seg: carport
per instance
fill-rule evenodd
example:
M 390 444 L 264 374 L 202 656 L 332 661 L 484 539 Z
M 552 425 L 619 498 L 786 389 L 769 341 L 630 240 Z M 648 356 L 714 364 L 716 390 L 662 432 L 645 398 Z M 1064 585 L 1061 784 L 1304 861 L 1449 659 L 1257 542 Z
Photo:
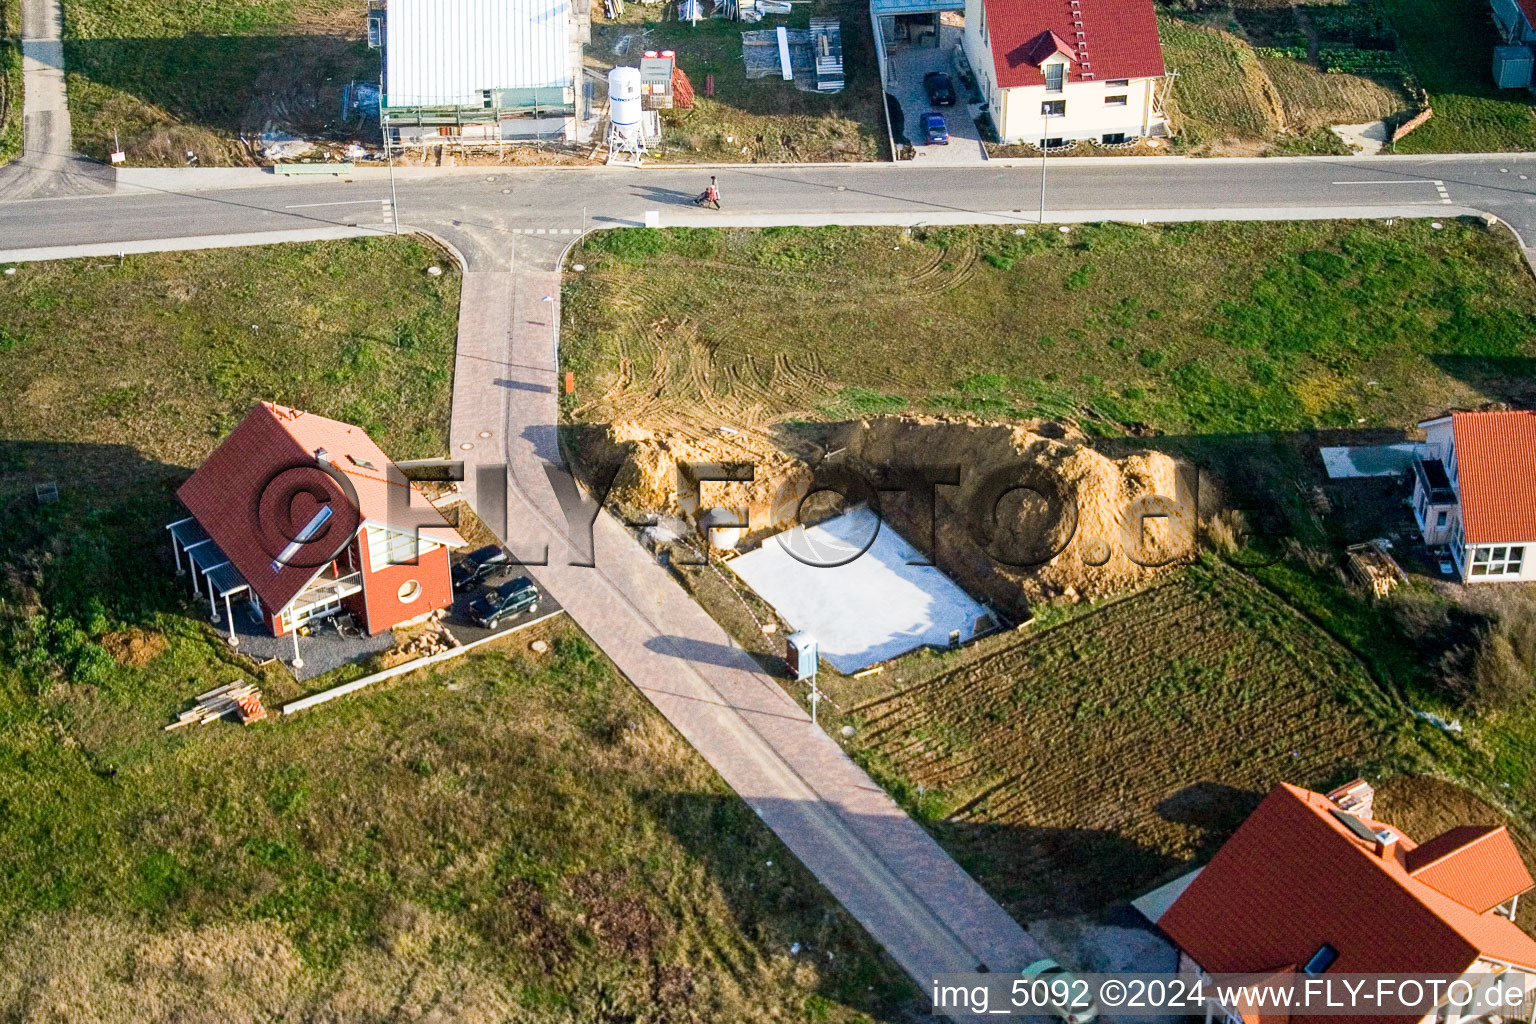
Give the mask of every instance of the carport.
M 871 16 L 883 91 L 900 103 L 902 124 L 890 123 L 894 137 L 904 136 L 915 146 L 918 162 L 934 164 L 978 164 L 987 159 L 975 123 L 977 108 L 956 74 L 956 55 L 961 46 L 962 29 L 943 23 L 943 12 L 964 12 L 964 3 L 950 0 L 871 0 Z M 936 108 L 930 105 L 922 82 L 925 75 L 932 71 L 943 71 L 954 81 L 958 97 L 953 107 Z M 920 115 L 934 109 L 945 117 L 950 137 L 949 146 L 925 146 Z

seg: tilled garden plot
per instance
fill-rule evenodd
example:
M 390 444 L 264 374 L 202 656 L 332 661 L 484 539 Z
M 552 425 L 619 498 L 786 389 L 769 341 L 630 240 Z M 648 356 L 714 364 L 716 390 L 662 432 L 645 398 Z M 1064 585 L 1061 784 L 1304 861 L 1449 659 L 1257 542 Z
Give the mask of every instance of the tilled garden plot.
M 1322 787 L 1390 757 L 1397 704 L 1380 692 L 1346 650 L 1245 577 L 1222 567 L 1198 566 L 1161 585 L 917 683 L 849 710 L 862 724 L 854 745 L 881 772 L 943 817 L 933 825 L 940 838 L 1010 910 L 1026 918 L 1098 910 L 1141 891 L 1213 852 L 1269 788 L 1279 781 Z

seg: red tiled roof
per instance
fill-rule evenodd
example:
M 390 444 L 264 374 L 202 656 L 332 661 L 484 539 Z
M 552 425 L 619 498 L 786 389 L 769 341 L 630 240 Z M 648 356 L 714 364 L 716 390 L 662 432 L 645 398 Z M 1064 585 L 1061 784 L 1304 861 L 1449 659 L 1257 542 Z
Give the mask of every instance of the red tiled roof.
M 1536 28 L 1536 0 L 1518 0 L 1518 4 L 1528 24 Z
M 1479 913 L 1410 874 L 1404 862 L 1416 848 L 1405 836 L 1383 857 L 1330 813 L 1332 805 L 1324 796 L 1284 784 L 1274 789 L 1163 916 L 1157 924 L 1204 969 L 1218 973 L 1248 973 L 1271 970 L 1275 964 L 1305 963 L 1327 942 L 1339 953 L 1329 970 L 1335 973 L 1461 974 L 1481 955 L 1536 970 L 1536 942 L 1505 917 Z M 1376 1024 L 1417 1018 L 1375 1018 Z M 1367 820 L 1373 831 L 1388 827 Z
M 1152 0 L 1079 0 L 1076 6 L 1069 0 L 983 0 L 998 87 L 1039 86 L 1046 81 L 1038 65 L 1056 51 L 1052 35 L 1069 57 L 1066 81 L 1098 81 L 1163 76 L 1164 67 Z
M 178 491 L 179 498 L 254 590 L 268 613 L 283 609 L 365 522 L 420 534 L 446 544 L 463 545 L 462 539 L 360 427 L 268 403 L 257 405 Z M 335 511 L 321 531 L 274 568 L 274 564 L 325 502 Z M 321 469 L 315 454 L 324 448 L 330 472 Z
M 1488 911 L 1536 885 L 1505 826 L 1462 826 L 1451 830 L 1410 851 L 1404 858 L 1405 867 L 1412 876 L 1478 913 Z
M 1454 413 L 1452 418 L 1462 522 L 1466 541 L 1475 544 L 1536 541 L 1536 411 Z

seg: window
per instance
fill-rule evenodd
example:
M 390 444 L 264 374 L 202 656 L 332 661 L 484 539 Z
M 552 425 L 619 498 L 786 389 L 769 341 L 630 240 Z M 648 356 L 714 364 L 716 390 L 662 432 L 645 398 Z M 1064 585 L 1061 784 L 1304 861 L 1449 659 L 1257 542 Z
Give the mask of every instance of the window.
M 1303 968 L 1304 973 L 1311 975 L 1321 974 L 1337 960 L 1338 952 L 1331 944 L 1324 943 L 1308 961 Z
M 1065 115 L 1065 100 L 1042 101 L 1041 110 L 1042 116 L 1049 117 L 1059 117 Z
M 1110 79 L 1105 82 L 1106 87 L 1113 88 L 1127 87 L 1129 83 L 1129 79 Z
M 1106 106 L 1126 106 L 1128 102 L 1127 94 L 1107 95 L 1104 100 Z
M 1064 82 L 1064 76 L 1065 64 L 1056 63 L 1045 66 L 1045 82 L 1047 91 L 1054 92 L 1062 91 Z
M 370 565 L 374 572 L 388 565 L 403 564 L 414 564 L 418 559 L 438 546 L 436 542 L 421 537 L 419 543 L 416 534 L 384 529 L 369 529 L 368 534 Z
M 1501 576 L 1522 574 L 1524 546 L 1496 546 L 1475 549 L 1470 575 L 1477 576 Z
M 1060 148 L 1065 144 L 1065 139 L 1059 137 L 1042 139 L 1041 143 L 1044 149 Z
M 1110 145 L 1122 144 L 1126 142 L 1126 133 L 1109 133 L 1102 136 L 1101 141 L 1103 144 Z
M 397 593 L 398 599 L 403 603 L 408 603 L 412 602 L 420 597 L 422 592 L 421 584 L 416 580 L 412 579 L 407 581 L 400 586 Z
M 979 36 L 983 43 L 987 44 L 986 11 L 986 5 L 983 3 L 979 5 L 980 11 L 978 30 Z
M 1447 526 L 1448 512 L 1442 510 L 1437 513 L 1436 517 L 1435 528 L 1438 529 L 1443 529 Z

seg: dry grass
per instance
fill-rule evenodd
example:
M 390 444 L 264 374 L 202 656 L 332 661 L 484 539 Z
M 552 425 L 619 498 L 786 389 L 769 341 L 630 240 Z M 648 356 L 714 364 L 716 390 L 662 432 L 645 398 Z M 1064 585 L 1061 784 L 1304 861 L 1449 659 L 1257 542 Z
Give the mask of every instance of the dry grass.
M 1165 16 L 1158 19 L 1166 66 L 1179 72 L 1166 111 L 1176 131 L 1191 147 L 1207 146 L 1228 156 L 1274 138 L 1285 127 L 1282 102 L 1251 46 L 1226 31 Z
M 200 685 L 185 673 L 218 644 L 199 629 L 174 628 L 167 653 L 140 668 L 120 667 L 122 699 L 91 688 L 53 687 L 34 701 L 18 701 L 16 673 L 0 670 L 3 733 L 0 786 L 11 812 L 0 823 L 0 853 L 9 867 L 0 888 L 0 1018 L 85 1021 L 436 1020 L 501 1021 L 864 1019 L 864 1012 L 904 1019 L 910 992 L 897 971 L 703 762 L 571 627 L 552 630 L 553 652 L 531 655 L 527 637 L 295 718 L 244 730 L 227 723 L 167 736 L 157 729 L 176 699 Z
M 1384 118 L 1410 107 L 1410 97 L 1401 89 L 1370 78 L 1347 74 L 1326 73 L 1303 61 L 1280 58 L 1261 60 L 1261 64 L 1281 99 L 1287 127 L 1295 134 L 1305 135 L 1320 127 L 1339 124 L 1359 124 Z

